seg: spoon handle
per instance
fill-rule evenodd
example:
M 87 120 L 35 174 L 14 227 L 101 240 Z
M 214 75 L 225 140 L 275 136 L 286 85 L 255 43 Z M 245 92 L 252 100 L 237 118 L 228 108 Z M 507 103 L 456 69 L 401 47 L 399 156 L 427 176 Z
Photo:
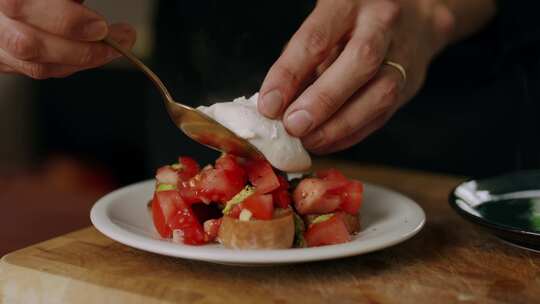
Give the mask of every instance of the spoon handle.
M 128 50 L 125 49 L 116 42 L 108 37 L 106 37 L 102 41 L 117 51 L 124 56 L 146 75 L 153 82 L 167 102 L 173 102 L 173 99 L 171 95 L 164 84 L 157 75 L 132 53 Z

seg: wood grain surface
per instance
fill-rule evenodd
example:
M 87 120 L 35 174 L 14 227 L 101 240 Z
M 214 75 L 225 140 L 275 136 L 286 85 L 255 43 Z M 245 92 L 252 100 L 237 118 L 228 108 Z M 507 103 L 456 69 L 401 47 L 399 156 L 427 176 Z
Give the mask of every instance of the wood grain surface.
M 361 256 L 329 261 L 284 266 L 253 268 L 225 266 L 165 257 L 129 248 L 110 240 L 91 227 L 4 256 L 0 265 L 0 303 L 336 303 L 540 303 L 540 255 L 508 246 L 457 216 L 450 208 L 447 201 L 448 194 L 463 178 L 371 166 L 353 165 L 349 163 L 321 162 L 317 166 L 332 166 L 340 168 L 349 176 L 390 187 L 411 197 L 423 207 L 427 215 L 427 222 L 424 230 L 410 240 L 388 249 Z

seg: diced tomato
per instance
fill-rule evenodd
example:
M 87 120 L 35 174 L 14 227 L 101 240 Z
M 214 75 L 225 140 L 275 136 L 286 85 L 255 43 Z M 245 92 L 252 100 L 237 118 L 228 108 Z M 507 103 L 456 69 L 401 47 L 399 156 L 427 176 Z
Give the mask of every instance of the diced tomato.
M 215 161 L 215 167 L 219 169 L 222 169 L 230 171 L 244 171 L 243 167 L 238 163 L 238 159 L 236 156 L 229 154 L 224 154 Z
M 325 181 L 328 193 L 337 194 L 335 193 L 340 193 L 343 189 L 345 187 L 349 184 L 349 180 L 339 171 L 336 169 L 331 168 L 326 170 L 318 171 L 315 175 Z
M 178 175 L 181 181 L 186 181 L 188 180 L 197 174 L 200 170 L 199 164 L 192 158 L 188 157 L 180 156 L 182 157 L 179 157 L 178 161 L 181 166 L 181 167 L 178 171 Z
M 184 203 L 177 190 L 169 190 L 165 191 L 156 192 L 152 204 L 152 213 L 154 225 L 156 229 L 161 236 L 166 238 L 170 237 L 172 232 L 170 228 L 168 228 L 171 219 L 178 210 L 188 206 Z
M 335 211 L 341 203 L 341 196 L 327 193 L 326 181 L 318 178 L 306 178 L 299 183 L 293 194 L 293 198 L 296 209 L 300 214 L 322 214 Z
M 230 173 L 222 169 L 210 169 L 202 175 L 199 186 L 199 194 L 203 202 L 211 201 L 224 203 L 231 199 L 235 195 L 242 190 L 245 184 L 240 181 Z
M 338 209 L 342 202 L 341 196 L 332 194 L 327 194 L 325 195 L 324 195 L 322 200 L 320 204 L 322 212 L 318 212 L 321 213 L 327 213 L 335 211 Z
M 166 238 L 167 238 L 171 237 L 172 231 L 166 223 L 165 216 L 157 199 L 155 195 L 152 201 L 152 214 L 153 222 L 154 226 L 161 237 Z
M 246 165 L 249 180 L 253 186 L 255 186 L 257 194 L 258 193 L 266 194 L 278 188 L 280 184 L 279 180 L 272 168 L 270 164 L 266 161 L 262 160 L 256 161 L 248 161 Z
M 214 241 L 217 237 L 222 220 L 221 218 L 217 219 L 212 219 L 205 221 L 203 225 L 205 236 L 205 240 L 208 242 Z
M 225 170 L 224 172 L 225 178 L 226 176 L 227 181 L 232 189 L 232 192 L 234 192 L 233 196 L 235 195 L 234 194 L 238 193 L 237 189 L 243 189 L 247 183 L 247 179 L 244 171 L 241 172 L 245 174 L 242 174 L 238 173 L 239 172 Z
M 187 244 L 201 244 L 205 243 L 205 235 L 201 225 L 198 220 L 195 214 L 189 205 L 184 202 L 178 190 L 170 190 L 164 191 L 156 192 L 152 203 L 152 212 L 154 225 L 161 236 L 169 239 L 173 234 L 175 230 L 180 230 L 181 232 L 175 235 L 181 235 L 182 241 Z
M 280 190 L 277 192 L 273 192 L 272 194 L 274 203 L 277 207 L 286 209 L 292 202 L 291 196 L 287 190 Z
M 178 185 L 180 182 L 188 180 L 194 176 L 199 172 L 199 166 L 196 161 L 191 158 L 187 157 L 179 157 L 179 163 L 177 168 L 175 165 L 169 166 L 169 165 L 161 167 L 157 170 L 156 175 L 156 179 L 158 184 L 165 184 Z
M 166 191 L 162 191 L 156 192 L 156 196 L 159 203 L 164 210 L 173 210 L 173 208 L 178 209 L 180 209 L 188 206 L 187 205 L 182 199 L 178 190 L 168 190 Z M 171 211 L 167 211 L 165 214 L 173 212 Z
M 183 237 L 182 242 L 186 244 L 194 245 L 205 244 L 205 236 L 204 231 L 201 224 L 197 220 L 191 208 L 186 206 L 186 207 L 182 209 L 177 211 L 168 224 L 172 231 L 177 230 L 182 231 Z
M 273 200 L 275 205 L 281 208 L 286 208 L 290 205 L 292 200 L 290 195 L 288 191 L 289 185 L 288 181 L 283 176 L 278 174 L 277 176 L 280 183 L 280 185 L 277 189 L 272 192 Z
M 254 218 L 262 220 L 271 220 L 273 216 L 273 212 L 274 208 L 273 206 L 272 195 L 268 194 L 263 195 L 261 194 L 254 194 L 246 198 L 242 203 L 242 208 L 249 210 Z
M 230 217 L 238 219 L 240 214 L 242 210 L 242 204 L 237 204 L 239 205 L 235 205 L 228 215 Z
M 287 180 L 283 175 L 279 174 L 277 174 L 277 177 L 280 185 L 279 185 L 278 189 L 285 190 L 287 190 L 289 187 L 290 186 L 288 181 Z
M 345 224 L 350 235 L 351 234 L 356 233 L 360 230 L 361 226 L 358 214 L 352 215 L 346 212 L 342 211 L 338 211 L 334 213 L 336 214 L 334 215 L 341 217 L 341 218 Z
M 235 155 L 225 154 L 216 161 L 216 169 L 220 169 L 224 170 L 228 180 L 233 186 L 233 189 L 242 188 L 246 185 L 247 181 L 247 175 L 245 169 L 238 163 L 238 159 Z
M 247 178 L 244 168 L 238 164 L 236 157 L 232 155 L 225 155 L 216 160 L 216 168 L 208 167 L 203 170 L 197 182 L 195 183 L 200 197 L 203 202 L 211 201 L 224 203 L 231 199 L 235 195 L 242 190 L 247 182 Z
M 325 221 L 310 225 L 304 235 L 306 241 L 309 247 L 335 244 L 344 243 L 350 241 L 351 237 L 344 222 L 342 218 L 334 215 L 329 219 Z
M 156 179 L 158 184 L 169 184 L 176 185 L 178 182 L 178 176 L 177 171 L 172 168 L 172 167 L 167 165 L 159 168 L 156 173 Z
M 216 161 L 215 168 L 217 169 L 221 169 L 231 173 L 232 174 L 237 176 L 240 181 L 241 179 L 244 183 L 247 182 L 246 173 L 245 169 L 238 163 L 238 159 L 235 155 L 226 154 L 217 159 Z
M 320 170 L 316 172 L 316 176 L 323 179 L 338 180 L 344 181 L 344 182 L 348 181 L 346 177 L 338 170 L 334 168 L 324 170 Z
M 188 205 L 192 205 L 196 203 L 202 202 L 201 198 L 199 197 L 198 190 L 195 183 L 191 180 L 187 182 L 181 182 L 178 187 L 180 194 L 182 198 Z
M 178 187 L 182 197 L 189 205 L 196 203 L 201 202 L 208 204 L 211 202 L 225 203 L 244 188 L 247 181 L 243 168 L 236 164 L 236 167 L 229 166 L 225 167 L 222 162 L 219 168 L 214 168 L 211 166 L 207 166 L 195 176 L 188 181 L 180 183 Z
M 359 210 L 361 206 L 363 194 L 363 185 L 360 181 L 352 180 L 344 189 L 341 195 L 342 201 L 340 208 L 344 211 L 350 214 L 354 215 L 358 214 Z

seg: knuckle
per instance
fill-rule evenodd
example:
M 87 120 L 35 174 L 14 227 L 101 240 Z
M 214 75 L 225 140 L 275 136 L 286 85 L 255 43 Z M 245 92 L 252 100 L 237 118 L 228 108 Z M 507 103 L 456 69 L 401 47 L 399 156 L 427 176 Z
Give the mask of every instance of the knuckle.
M 15 31 L 6 39 L 6 49 L 10 54 L 19 59 L 24 60 L 30 60 L 36 58 L 38 55 L 38 49 L 36 41 L 29 35 L 19 31 Z
M 398 81 L 390 78 L 382 82 L 381 87 L 381 95 L 378 104 L 379 109 L 383 112 L 386 112 L 394 107 L 398 98 L 400 91 L 400 86 Z
M 339 120 L 339 134 L 347 135 L 351 134 L 355 132 L 357 128 L 358 120 L 354 117 L 350 115 L 346 115 L 343 119 Z
M 32 78 L 37 80 L 41 80 L 49 78 L 48 69 L 45 65 L 41 64 L 33 63 L 29 63 L 24 67 L 24 71 L 26 75 Z
M 330 48 L 331 41 L 328 33 L 327 33 L 322 29 L 318 27 L 312 27 L 308 32 L 306 40 L 306 44 L 305 46 L 307 54 L 309 54 L 318 61 L 322 61 L 327 54 Z
M 90 47 L 84 47 L 81 52 L 81 54 L 78 58 L 78 60 L 77 65 L 82 66 L 90 65 L 91 64 L 95 62 L 98 56 L 98 52 Z
M 388 29 L 394 26 L 401 14 L 401 6 L 398 1 L 394 0 L 385 0 L 379 2 L 380 8 L 379 6 L 378 18 L 380 25 L 383 29 Z
M 383 59 L 382 54 L 375 39 L 367 39 L 362 41 L 358 41 L 353 47 L 353 62 L 358 62 L 362 63 L 362 71 L 370 77 L 374 75 L 378 70 L 381 63 Z
M 314 95 L 313 99 L 314 103 L 318 109 L 318 112 L 322 113 L 327 114 L 327 115 L 335 112 L 337 104 L 338 104 L 334 96 L 323 90 L 319 90 L 314 93 Z
M 278 78 L 283 80 L 287 83 L 289 83 L 294 87 L 299 84 L 300 79 L 296 72 L 294 72 L 291 68 L 284 64 L 278 64 L 273 67 L 274 71 L 273 71 Z
M 308 142 L 303 142 L 306 147 L 310 149 L 316 149 L 322 147 L 323 147 L 329 144 L 329 138 L 333 138 L 326 135 L 330 133 L 328 133 L 328 128 L 325 126 L 326 127 L 318 128 L 311 137 Z
M 11 18 L 17 18 L 21 17 L 25 0 L 0 0 L 0 9 L 2 10 L 3 14 Z
M 377 47 L 376 47 L 374 43 L 366 43 L 360 50 L 360 54 L 363 59 L 365 64 L 368 69 L 367 70 L 371 71 L 376 70 L 379 65 L 381 60 L 380 59 L 381 57 Z
M 54 19 L 52 22 L 52 27 L 51 31 L 60 35 L 68 35 L 72 34 L 76 30 L 73 25 L 74 21 L 72 17 L 68 14 L 59 14 L 54 17 Z

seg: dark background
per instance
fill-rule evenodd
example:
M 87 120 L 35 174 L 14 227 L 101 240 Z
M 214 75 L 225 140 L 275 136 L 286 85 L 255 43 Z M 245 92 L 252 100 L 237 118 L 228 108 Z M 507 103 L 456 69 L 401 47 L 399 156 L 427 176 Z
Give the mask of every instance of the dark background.
M 484 29 L 469 39 L 449 48 L 435 60 L 429 71 L 424 89 L 381 130 L 357 146 L 330 157 L 471 176 L 487 176 L 519 169 L 538 168 L 540 163 L 539 134 L 539 85 L 538 26 L 523 7 L 509 6 Z M 170 122 L 156 92 L 142 74 L 132 70 L 97 70 L 79 73 L 67 79 L 42 81 L 37 83 L 39 145 L 40 157 L 59 152 L 103 163 L 122 184 L 150 177 L 157 166 L 171 162 L 180 154 L 193 155 L 203 162 L 210 162 L 216 154 L 187 140 Z M 146 59 L 164 80 L 178 100 L 193 105 L 229 100 L 242 95 L 250 95 L 257 91 L 267 70 L 278 56 L 286 42 L 312 8 L 311 1 L 260 3 L 256 2 L 228 3 L 210 0 L 197 2 L 179 1 L 161 1 L 156 12 L 156 41 L 153 56 Z

